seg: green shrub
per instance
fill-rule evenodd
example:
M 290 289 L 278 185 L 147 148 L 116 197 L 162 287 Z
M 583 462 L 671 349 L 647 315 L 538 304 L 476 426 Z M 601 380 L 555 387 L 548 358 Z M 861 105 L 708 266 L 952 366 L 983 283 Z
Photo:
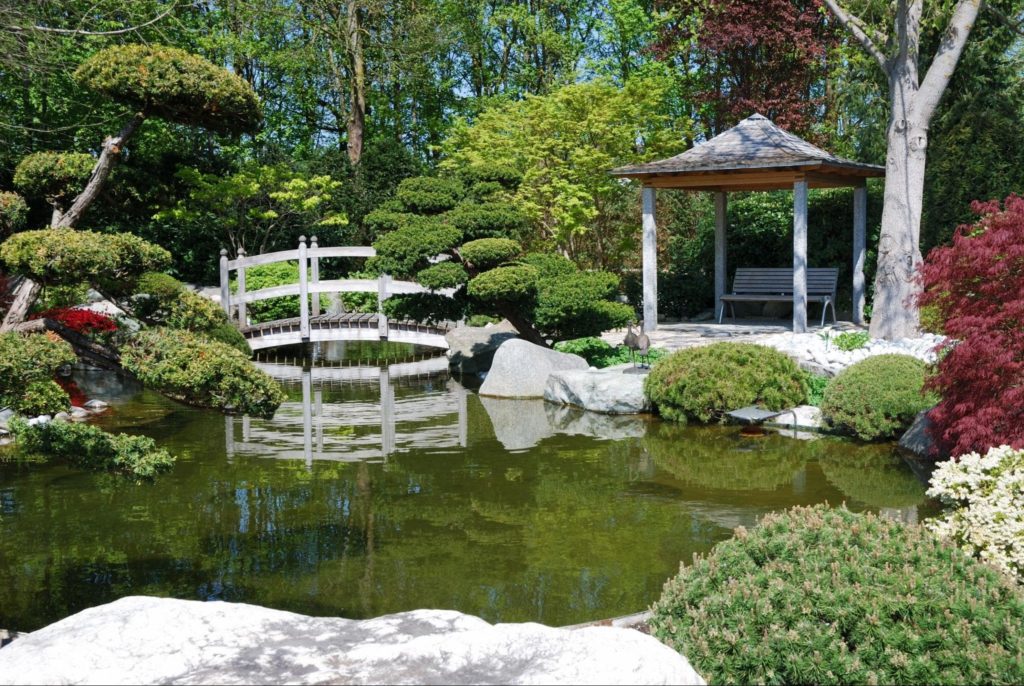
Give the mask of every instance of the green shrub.
M 459 251 L 463 259 L 476 269 L 489 269 L 512 259 L 522 251 L 521 245 L 516 241 L 505 238 L 482 238 L 467 242 L 460 247 Z
M 467 290 L 468 295 L 482 304 L 505 303 L 523 307 L 530 307 L 536 296 L 539 274 L 534 267 L 523 265 L 511 265 L 513 266 L 498 267 L 477 275 L 469 282 Z
M 25 387 L 20 397 L 14 403 L 13 409 L 23 416 L 34 417 L 40 415 L 52 415 L 68 410 L 70 406 L 70 400 L 68 395 L 61 386 L 52 380 L 47 379 L 32 382 Z
M 468 281 L 468 275 L 465 268 L 460 263 L 445 261 L 430 266 L 418 272 L 415 280 L 422 285 L 433 290 L 458 287 Z
M 75 196 L 83 189 L 90 176 L 96 161 L 91 155 L 84 153 L 68 152 L 40 151 L 26 156 L 17 165 L 13 179 L 14 185 L 28 196 L 42 198 L 50 202 L 62 202 Z
M 578 355 L 584 358 L 592 367 L 603 368 L 634 361 L 640 362 L 640 358 L 631 356 L 630 351 L 626 346 L 622 345 L 615 347 L 596 337 L 586 337 L 557 342 L 553 348 L 558 351 Z M 647 360 L 652 363 L 668 354 L 663 349 L 649 349 Z
M 680 350 L 660 360 L 653 367 L 644 384 L 645 393 L 665 419 L 683 422 L 693 419 L 702 422 L 721 421 L 727 411 L 750 405 L 758 405 L 776 411 L 801 404 L 805 399 L 803 374 L 789 357 L 771 348 L 752 344 L 717 343 L 707 346 Z
M 168 303 L 179 296 L 187 288 L 182 282 L 170 275 L 162 272 L 149 271 L 141 275 L 138 279 L 136 289 L 138 293 L 145 294 L 158 300 L 163 303 Z
M 938 400 L 933 396 L 924 394 L 922 390 L 926 375 L 926 366 L 922 361 L 907 355 L 888 354 L 869 357 L 845 369 L 827 385 L 821 405 L 822 414 L 826 421 L 840 432 L 851 434 L 863 440 L 884 440 L 893 438 L 909 427 L 917 413 L 934 405 Z
M 556 340 L 562 340 L 594 335 L 610 329 L 621 328 L 635 319 L 635 313 L 631 307 L 623 303 L 613 301 L 618 287 L 618 278 L 609 272 L 577 272 L 548 277 L 543 276 L 542 266 L 538 287 L 537 304 L 532 313 L 535 326 L 547 336 Z
M 127 44 L 113 46 L 100 50 L 81 63 L 73 75 L 79 84 L 152 116 L 183 124 L 195 125 L 223 133 L 236 134 L 254 130 L 261 120 L 260 103 L 255 93 L 245 80 L 231 72 L 203 58 L 180 49 L 156 45 Z
M 48 285 L 77 285 L 85 282 L 97 284 L 106 292 L 118 294 L 133 291 L 137 280 L 143 273 L 163 269 L 171 263 L 171 256 L 168 251 L 131 234 L 122 233 L 102 234 L 90 231 L 63 228 L 28 231 L 15 234 L 0 245 L 0 258 L 15 272 L 26 275 Z
M 95 426 L 61 421 L 55 421 L 29 426 L 26 422 L 17 420 L 11 423 L 12 432 L 23 451 L 30 454 L 64 458 L 75 465 L 95 470 L 118 472 L 131 477 L 150 479 L 171 468 L 176 459 L 165 450 L 156 448 L 154 440 L 148 437 L 123 434 L 110 434 Z
M 18 409 L 27 388 L 39 383 L 51 382 L 58 369 L 63 366 L 73 364 L 77 359 L 72 347 L 61 339 L 43 334 L 33 334 L 25 335 L 14 332 L 0 333 L 0 409 L 5 406 Z M 37 390 L 36 396 L 46 392 Z
M 459 180 L 433 177 L 414 177 L 401 180 L 396 190 L 396 198 L 408 212 L 423 214 L 437 214 L 454 208 L 462 198 L 463 190 Z
M 140 298 L 136 298 L 136 313 L 151 324 L 160 324 L 172 329 L 184 330 L 205 335 L 209 339 L 230 345 L 249 357 L 253 353 L 245 338 L 231 323 L 219 304 L 191 290 L 175 278 L 159 272 L 148 272 L 140 277 L 137 288 Z
M 652 634 L 686 656 L 709 683 L 888 683 L 917 684 L 1021 683 L 1024 679 L 1024 598 L 1010 580 L 915 526 L 905 526 L 880 517 L 820 506 L 767 515 L 755 530 L 737 529 L 735 537 L 718 545 L 666 583 L 662 597 L 653 605 Z
M 426 218 L 420 217 L 416 221 L 397 230 L 380 237 L 373 243 L 378 255 L 367 262 L 367 267 L 380 273 L 387 273 L 400 278 L 408 276 L 429 265 L 430 258 L 452 249 L 460 242 L 462 235 L 458 229 L 442 223 L 431 217 Z
M 156 328 L 138 333 L 122 351 L 122 365 L 144 384 L 170 397 L 196 406 L 215 408 L 228 412 L 271 417 L 284 398 L 283 392 L 274 380 L 251 364 L 245 354 L 227 345 L 187 331 Z
M 23 197 L 14 192 L 2 191 L 0 195 L 0 241 L 11 233 L 20 230 L 24 226 L 28 216 L 28 206 Z
M 528 219 L 521 209 L 509 202 L 463 202 L 445 215 L 447 221 L 462 232 L 466 239 L 497 238 L 521 238 L 528 228 Z
M 841 332 L 830 341 L 838 349 L 844 351 L 853 351 L 865 347 L 870 340 L 870 334 L 866 331 L 858 331 L 854 332 Z
M 808 372 L 804 372 L 803 379 L 807 404 L 817 407 L 820 407 L 824 394 L 825 389 L 830 381 L 829 377 Z

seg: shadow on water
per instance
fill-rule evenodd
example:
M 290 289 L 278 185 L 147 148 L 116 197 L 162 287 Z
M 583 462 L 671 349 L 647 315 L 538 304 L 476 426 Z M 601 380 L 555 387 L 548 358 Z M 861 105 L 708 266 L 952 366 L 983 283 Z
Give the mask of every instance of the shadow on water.
M 79 610 L 132 593 L 249 602 L 309 614 L 366 617 L 421 607 L 453 608 L 495 621 L 534 621 L 562 625 L 633 612 L 650 604 L 679 564 L 775 509 L 826 501 L 915 521 L 933 510 L 920 483 L 887 446 L 863 446 L 835 440 L 798 441 L 777 436 L 749 441 L 729 427 L 678 427 L 641 417 L 609 417 L 533 401 L 486 399 L 447 375 L 445 361 L 407 349 L 346 347 L 320 350 L 315 361 L 288 351 L 259 361 L 285 385 L 289 397 L 272 420 L 227 416 L 183 406 L 106 375 L 79 379 L 87 394 L 112 399 L 112 410 L 99 421 L 107 428 L 149 435 L 181 458 L 172 472 L 147 485 L 78 470 L 58 462 L 0 462 L 0 628 L 29 631 Z

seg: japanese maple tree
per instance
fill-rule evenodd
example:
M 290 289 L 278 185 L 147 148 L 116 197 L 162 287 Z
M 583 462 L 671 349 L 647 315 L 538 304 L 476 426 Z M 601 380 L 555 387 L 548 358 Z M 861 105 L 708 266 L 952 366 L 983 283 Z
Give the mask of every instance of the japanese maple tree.
M 935 307 L 951 340 L 938 364 L 938 372 L 928 384 L 942 395 L 942 400 L 930 413 L 933 438 L 954 456 L 1005 444 L 1024 449 L 1024 198 L 1010 194 L 1001 207 L 997 201 L 973 203 L 973 209 L 982 216 L 976 224 L 958 227 L 951 245 L 933 249 L 920 268 L 923 290 L 918 304 Z

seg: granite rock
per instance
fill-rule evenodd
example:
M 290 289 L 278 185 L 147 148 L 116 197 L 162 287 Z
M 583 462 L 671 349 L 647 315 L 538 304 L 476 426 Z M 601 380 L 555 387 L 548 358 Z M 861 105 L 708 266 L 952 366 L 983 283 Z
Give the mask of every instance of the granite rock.
M 590 365 L 580 356 L 556 351 L 518 339 L 511 339 L 501 344 L 495 354 L 491 368 L 479 391 L 481 396 L 512 398 L 543 398 L 548 378 L 553 372 L 577 369 L 586 370 Z
M 445 336 L 449 349 L 446 353 L 449 359 L 449 366 L 452 371 L 464 374 L 473 374 L 489 371 L 496 351 L 506 341 L 518 337 L 518 332 L 506 319 L 496 325 L 483 327 L 459 327 L 452 330 Z
M 633 367 L 628 364 L 602 369 L 589 369 L 554 372 L 549 375 L 544 392 L 545 400 L 560 405 L 568 405 L 595 412 L 610 414 L 637 414 L 651 412 L 651 407 L 643 391 L 645 374 L 625 373 Z
M 595 683 L 704 684 L 685 658 L 653 638 L 631 629 L 608 627 L 558 629 L 532 623 L 491 625 L 479 618 L 445 610 L 418 610 L 361 621 L 305 616 L 252 605 L 145 597 L 127 597 L 77 614 L 19 638 L 0 651 L 0 683 L 130 684 L 367 683 L 414 684 Z

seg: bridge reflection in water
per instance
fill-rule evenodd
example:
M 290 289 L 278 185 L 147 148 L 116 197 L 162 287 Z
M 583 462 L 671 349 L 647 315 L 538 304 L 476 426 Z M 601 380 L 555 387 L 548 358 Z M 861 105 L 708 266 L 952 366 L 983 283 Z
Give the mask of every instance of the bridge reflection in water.
M 385 459 L 398 449 L 439 448 L 466 448 L 468 443 L 467 402 L 468 391 L 455 380 L 448 378 L 447 357 L 439 356 L 416 361 L 376 366 L 313 367 L 267 362 L 255 362 L 259 368 L 288 385 L 301 386 L 301 400 L 286 400 L 270 420 L 225 416 L 225 447 L 229 460 L 238 454 L 285 459 L 303 459 L 310 466 L 314 460 L 359 461 Z M 324 394 L 342 390 L 347 392 L 342 402 L 325 402 Z M 415 386 L 415 393 L 396 399 L 396 388 Z M 352 389 L 365 390 L 353 399 Z

